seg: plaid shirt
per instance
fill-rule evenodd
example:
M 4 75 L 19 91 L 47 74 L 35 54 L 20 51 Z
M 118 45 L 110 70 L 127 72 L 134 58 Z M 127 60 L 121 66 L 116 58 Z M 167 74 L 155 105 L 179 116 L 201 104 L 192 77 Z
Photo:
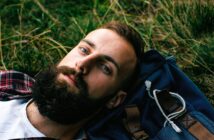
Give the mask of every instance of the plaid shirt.
M 19 72 L 11 70 L 9 71 L 0 71 L 0 100 L 5 101 L 13 99 L 24 98 L 31 97 L 31 88 L 35 80 L 26 74 Z

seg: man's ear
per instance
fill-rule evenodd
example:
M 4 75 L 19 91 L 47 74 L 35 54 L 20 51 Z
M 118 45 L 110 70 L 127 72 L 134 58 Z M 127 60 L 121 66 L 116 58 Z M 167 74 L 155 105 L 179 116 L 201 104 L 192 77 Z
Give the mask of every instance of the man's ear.
M 111 100 L 107 102 L 106 107 L 110 109 L 114 108 L 118 106 L 123 103 L 123 102 L 125 99 L 127 95 L 127 93 L 123 91 L 119 91 Z

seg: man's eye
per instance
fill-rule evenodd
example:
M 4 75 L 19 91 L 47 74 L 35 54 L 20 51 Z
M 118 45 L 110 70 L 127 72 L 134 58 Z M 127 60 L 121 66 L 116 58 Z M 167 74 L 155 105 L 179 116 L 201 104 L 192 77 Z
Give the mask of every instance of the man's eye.
M 79 49 L 81 52 L 81 53 L 85 54 L 89 54 L 89 50 L 87 48 L 83 47 L 79 47 Z
M 104 73 L 108 75 L 110 75 L 112 72 L 110 68 L 108 68 L 110 67 L 106 65 L 101 63 L 100 66 L 100 67 L 103 72 Z

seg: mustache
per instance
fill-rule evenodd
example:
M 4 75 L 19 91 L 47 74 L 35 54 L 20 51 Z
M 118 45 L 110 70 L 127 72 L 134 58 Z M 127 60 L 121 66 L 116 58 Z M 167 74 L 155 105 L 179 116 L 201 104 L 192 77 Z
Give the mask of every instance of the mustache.
M 74 75 L 75 77 L 76 86 L 82 91 L 84 91 L 83 93 L 86 95 L 88 95 L 88 93 L 86 92 L 85 91 L 89 91 L 88 90 L 88 87 L 86 82 L 85 82 L 83 78 L 82 73 L 78 73 L 75 69 L 65 66 L 60 66 L 56 68 L 57 70 L 58 75 L 60 73 L 61 73 L 65 75 Z
M 71 75 L 69 74 L 76 75 L 77 74 L 76 70 L 72 68 L 65 66 L 61 66 L 57 67 L 57 73 L 63 73 L 65 75 Z

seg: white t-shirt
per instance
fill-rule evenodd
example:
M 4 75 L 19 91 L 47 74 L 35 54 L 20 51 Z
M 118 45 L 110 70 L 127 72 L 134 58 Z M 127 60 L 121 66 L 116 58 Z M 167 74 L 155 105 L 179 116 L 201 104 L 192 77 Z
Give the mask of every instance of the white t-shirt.
M 1 140 L 16 139 L 20 138 L 39 137 L 45 137 L 45 135 L 38 131 L 29 121 L 27 117 L 26 110 L 27 104 L 28 106 L 29 101 L 24 99 L 17 99 L 19 100 L 1 101 L 0 102 L 0 138 Z

